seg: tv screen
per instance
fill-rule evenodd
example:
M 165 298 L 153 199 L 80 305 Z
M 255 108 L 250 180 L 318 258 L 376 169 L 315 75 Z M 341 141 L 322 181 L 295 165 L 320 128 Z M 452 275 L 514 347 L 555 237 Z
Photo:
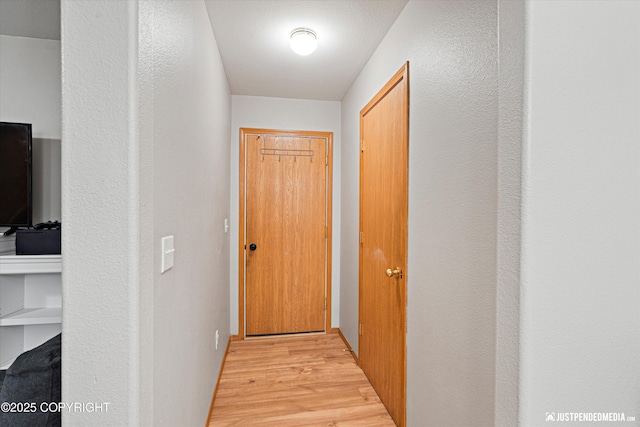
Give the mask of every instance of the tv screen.
M 32 227 L 32 131 L 31 124 L 0 122 L 0 226 L 7 227 Z

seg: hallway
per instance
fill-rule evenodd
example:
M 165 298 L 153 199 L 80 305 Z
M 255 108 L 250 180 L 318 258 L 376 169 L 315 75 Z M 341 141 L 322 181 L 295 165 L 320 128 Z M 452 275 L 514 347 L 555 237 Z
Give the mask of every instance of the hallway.
M 208 425 L 215 426 L 255 425 L 284 427 L 289 426 L 396 426 L 364 374 L 357 365 L 338 334 L 326 334 L 231 341 L 222 372 L 213 410 Z
M 549 411 L 622 411 L 636 418 L 640 413 L 639 314 L 640 206 L 640 1 L 408 0 L 395 15 L 377 13 L 379 5 L 403 0 L 286 1 L 272 0 L 140 0 L 122 1 L 60 0 L 60 38 L 52 43 L 56 59 L 43 69 L 47 41 L 29 40 L 36 46 L 25 52 L 25 35 L 2 35 L 8 47 L 27 63 L 2 73 L 0 120 L 33 123 L 39 138 L 60 140 L 60 219 L 66 224 L 62 239 L 63 402 L 110 402 L 109 413 L 63 413 L 63 425 L 202 426 L 208 421 L 212 392 L 220 377 L 227 339 L 245 333 L 240 230 L 240 128 L 333 132 L 331 267 L 331 296 L 327 295 L 328 328 L 338 328 L 361 357 L 360 281 L 361 271 L 360 161 L 362 155 L 361 110 L 403 63 L 410 62 L 408 240 L 406 324 L 406 426 L 542 426 Z M 292 419 L 291 407 L 322 409 L 339 392 L 316 389 L 302 380 L 323 372 L 322 362 L 274 381 L 273 355 L 245 391 L 273 382 L 264 394 L 284 395 L 280 414 L 261 402 L 238 403 L 239 416 L 256 408 L 264 419 Z M 319 48 L 312 56 L 298 57 L 288 46 L 292 29 L 304 26 L 317 30 Z M 216 415 L 230 412 L 231 399 L 252 397 L 237 387 L 220 390 Z M 41 85 L 30 82 L 35 70 L 50 70 Z M 338 73 L 331 63 L 356 65 L 352 73 Z M 372 44 L 360 63 L 354 59 L 364 41 Z M 266 91 L 269 76 L 281 82 L 283 90 Z M 354 18 L 384 15 L 370 26 Z M 338 3 L 353 13 L 350 21 L 336 11 Z M 0 0 L 0 4 L 27 5 L 32 1 Z M 0 48 L 1 65 L 15 62 Z M 359 386 L 349 400 L 362 403 Z M 383 29 L 378 40 L 371 37 L 371 28 Z M 20 21 L 1 11 L 2 20 Z

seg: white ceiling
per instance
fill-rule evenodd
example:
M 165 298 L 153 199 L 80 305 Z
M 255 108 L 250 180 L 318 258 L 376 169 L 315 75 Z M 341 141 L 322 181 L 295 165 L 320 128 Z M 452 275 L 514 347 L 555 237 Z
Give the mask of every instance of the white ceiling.
M 215 36 L 222 58 L 232 94 L 325 100 L 341 100 L 391 26 L 406 4 L 408 0 L 205 0 Z M 298 27 L 309 27 L 318 34 L 318 48 L 313 54 L 303 57 L 293 53 L 288 44 L 290 31 Z
M 209 16 L 222 58 L 232 94 L 325 100 L 341 100 L 405 5 L 408 0 L 205 0 Z M 60 40 L 60 0 L 0 0 L 0 34 L 7 35 Z M 318 34 L 318 48 L 312 55 L 301 57 L 292 52 L 288 43 L 290 31 L 298 27 L 309 27 Z

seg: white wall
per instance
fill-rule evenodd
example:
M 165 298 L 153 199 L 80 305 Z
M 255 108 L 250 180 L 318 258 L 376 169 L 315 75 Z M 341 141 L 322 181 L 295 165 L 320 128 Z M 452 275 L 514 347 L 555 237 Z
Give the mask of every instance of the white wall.
M 231 334 L 238 334 L 238 255 L 239 175 L 239 129 L 243 127 L 288 130 L 307 130 L 333 132 L 333 201 L 332 224 L 333 229 L 332 248 L 332 327 L 338 327 L 340 323 L 340 235 L 341 224 L 340 215 L 340 161 L 341 145 L 340 102 L 232 95 L 231 156 L 231 255 L 230 264 L 231 278 L 230 282 Z
M 152 57 L 143 63 L 153 68 L 148 74 L 153 96 L 152 105 L 153 136 L 144 138 L 153 149 L 153 211 L 154 245 L 153 290 L 154 382 L 153 387 L 154 407 L 153 426 L 202 426 L 205 422 L 229 335 L 229 256 L 231 251 L 229 235 L 224 233 L 224 219 L 229 217 L 231 96 L 222 63 L 203 1 L 163 0 L 150 2 L 141 14 L 141 26 L 151 25 L 152 43 L 141 45 L 141 51 L 152 50 Z M 167 235 L 175 235 L 175 268 L 160 275 L 160 238 Z M 215 350 L 215 330 L 220 332 L 219 350 Z M 148 40 L 148 32 L 143 31 L 142 40 Z M 147 70 L 143 70 L 142 80 L 147 80 Z
M 65 230 L 62 236 L 63 269 L 62 276 L 63 305 L 62 374 L 63 381 L 62 398 L 63 402 L 110 402 L 110 411 L 101 413 L 63 412 L 63 423 L 68 426 L 98 425 L 111 426 L 138 425 L 140 420 L 140 326 L 140 253 L 139 233 L 141 229 L 139 179 L 139 147 L 137 121 L 137 3 L 88 0 L 61 0 L 62 35 L 62 133 L 65 143 L 62 148 L 62 218 Z
M 498 211 L 497 238 L 496 328 L 495 407 L 495 427 L 512 427 L 518 424 L 519 384 L 520 264 L 521 232 L 521 170 L 523 126 L 524 36 L 525 11 L 524 2 L 508 0 L 498 0 L 499 47 L 498 122 Z
M 497 3 L 483 1 L 410 1 L 407 5 L 342 102 L 341 319 L 340 326 L 350 343 L 357 349 L 358 287 L 358 233 L 359 111 L 403 64 L 409 59 L 410 113 L 408 311 L 407 360 L 407 421 L 410 426 L 494 425 L 494 413 L 496 315 L 497 179 L 498 117 Z
M 206 420 L 213 391 L 229 337 L 229 254 L 231 250 L 229 236 L 224 231 L 224 220 L 229 217 L 229 148 L 231 113 L 231 95 L 207 12 L 203 1 L 164 0 L 145 3 L 140 15 L 140 23 L 143 28 L 140 51 L 152 55 L 144 60 L 141 80 L 150 83 L 153 99 L 143 103 L 153 105 L 152 113 L 141 118 L 153 122 L 153 135 L 143 139 L 153 151 L 153 224 L 154 258 L 153 273 L 154 403 L 153 426 L 201 426 Z M 160 275 L 160 238 L 167 235 L 175 235 L 175 268 Z M 220 343 L 215 351 L 215 330 L 220 332 Z
M 531 426 L 544 424 L 546 412 L 623 412 L 628 416 L 640 416 L 640 227 L 640 25 L 640 3 L 617 1 L 528 1 L 527 9 L 526 119 L 522 221 L 523 228 L 520 425 Z M 611 425 L 629 425 L 635 423 L 623 422 Z M 584 425 L 567 421 L 566 425 Z
M 229 335 L 229 236 L 224 234 L 223 221 L 229 214 L 229 185 L 230 93 L 203 1 L 172 0 L 116 2 L 109 0 L 62 0 L 63 80 L 63 180 L 64 260 L 63 277 L 63 351 L 65 355 L 63 400 L 67 402 L 111 402 L 108 413 L 64 413 L 64 425 L 166 425 L 203 426 Z M 175 267 L 160 275 L 160 237 L 175 235 Z M 220 347 L 215 351 L 215 329 L 220 331 Z
M 60 41 L 0 35 L 0 120 L 5 121 L 27 123 L 33 123 L 33 137 L 61 140 L 61 118 Z
M 60 196 L 61 116 L 61 63 L 60 41 L 0 35 L 0 121 L 27 123 L 32 123 L 33 141 L 33 224 L 50 220 L 60 220 L 61 215 Z

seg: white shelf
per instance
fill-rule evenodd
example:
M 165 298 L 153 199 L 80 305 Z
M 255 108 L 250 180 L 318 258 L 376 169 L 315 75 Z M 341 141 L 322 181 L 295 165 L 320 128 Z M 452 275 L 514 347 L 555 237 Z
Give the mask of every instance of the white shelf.
M 32 274 L 55 273 L 61 273 L 62 269 L 62 260 L 61 255 L 5 255 L 0 257 L 0 275 L 19 274 Z
M 53 307 L 51 308 L 26 308 L 7 315 L 0 318 L 0 326 L 15 326 L 28 325 L 51 324 L 62 323 L 62 316 L 61 307 Z
M 61 283 L 62 261 L 61 255 L 15 255 L 15 249 L 11 252 L 0 255 L 0 324 L 0 369 L 7 369 L 20 354 L 37 346 L 61 332 L 62 321 L 61 296 Z M 0 252 L 7 248 L 6 242 L 0 240 Z

